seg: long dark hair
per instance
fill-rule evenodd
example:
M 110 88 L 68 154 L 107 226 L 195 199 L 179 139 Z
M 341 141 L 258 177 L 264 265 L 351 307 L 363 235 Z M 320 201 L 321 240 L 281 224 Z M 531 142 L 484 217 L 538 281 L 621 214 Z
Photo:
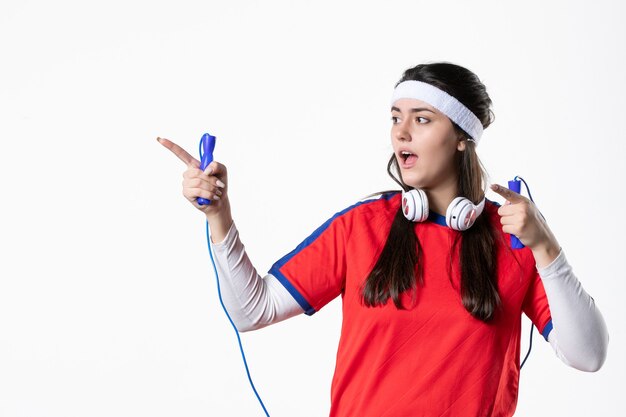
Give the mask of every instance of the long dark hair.
M 413 290 L 414 302 L 418 283 L 423 286 L 422 247 L 413 229 L 420 225 L 410 221 L 403 215 L 401 204 L 394 219 L 385 245 L 377 261 L 362 287 L 362 302 L 369 307 L 383 305 L 391 297 L 397 309 L 405 309 L 400 300 L 400 294 L 409 290 Z M 482 215 L 478 216 L 472 227 L 462 233 L 463 238 L 460 251 L 461 281 L 460 295 L 464 308 L 476 318 L 486 322 L 492 319 L 500 303 L 495 273 L 496 265 L 495 233 L 484 210 Z M 417 80 L 432 84 L 456 98 L 473 112 L 486 129 L 496 118 L 490 108 L 492 103 L 483 84 L 475 74 L 463 67 L 448 62 L 438 62 L 418 65 L 407 70 L 396 84 L 408 80 Z M 455 158 L 458 176 L 458 196 L 464 196 L 477 205 L 484 197 L 488 176 L 475 151 L 475 143 L 467 140 L 467 135 L 456 123 L 452 122 L 455 130 L 466 142 L 465 150 L 457 153 Z M 412 188 L 403 181 L 396 157 L 393 153 L 387 165 L 388 175 L 406 191 Z M 453 242 L 450 261 L 461 236 L 459 232 Z M 399 190 L 388 190 L 369 195 L 369 197 Z M 399 179 L 394 176 L 392 169 L 398 174 Z

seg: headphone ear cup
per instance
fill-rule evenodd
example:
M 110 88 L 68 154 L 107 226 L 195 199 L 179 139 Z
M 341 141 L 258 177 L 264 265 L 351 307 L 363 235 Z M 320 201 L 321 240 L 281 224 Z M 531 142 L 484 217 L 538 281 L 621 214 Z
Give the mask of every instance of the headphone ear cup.
M 419 189 L 411 189 L 409 192 L 403 191 L 402 196 L 402 210 L 405 217 L 411 221 L 418 222 L 422 222 L 428 218 L 429 213 L 429 209 L 427 197 L 424 191 Z
M 446 211 L 446 224 L 452 229 L 457 230 L 461 230 L 459 227 L 459 219 L 462 211 L 465 206 L 468 200 L 463 197 L 456 197 L 449 205 Z
M 456 197 L 449 206 L 446 213 L 446 222 L 449 227 L 455 230 L 464 231 L 470 228 L 474 223 L 476 219 L 483 211 L 485 199 L 484 198 L 478 206 L 474 205 L 470 200 L 464 197 Z

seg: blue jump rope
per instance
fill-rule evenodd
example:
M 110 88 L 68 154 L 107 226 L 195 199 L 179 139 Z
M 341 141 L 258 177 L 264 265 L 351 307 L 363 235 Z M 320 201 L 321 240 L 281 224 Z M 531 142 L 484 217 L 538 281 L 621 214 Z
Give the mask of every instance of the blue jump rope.
M 521 177 L 515 176 L 514 180 L 508 181 L 508 188 L 516 193 L 520 194 L 521 188 L 521 184 L 520 180 L 523 181 L 529 196 L 530 200 L 534 203 L 530 190 L 525 180 Z M 527 353 L 525 357 L 520 366 L 520 370 L 523 367 L 526 361 L 530 354 L 532 347 L 532 340 L 534 327 L 534 323 L 531 323 L 530 337 L 529 348 Z M 521 242 L 515 235 L 510 235 L 511 243 L 511 247 L 515 249 L 519 249 L 525 247 Z M 540 211 L 541 216 L 545 219 L 545 218 Z
M 206 224 L 206 236 L 209 253 L 213 266 L 216 278 L 219 300 L 224 311 L 236 334 L 240 350 L 248 379 L 253 391 L 259 402 L 266 416 L 270 417 L 268 412 L 255 387 L 250 374 L 247 362 L 239 333 L 236 327 L 223 303 L 218 275 L 210 244 L 209 224 L 207 219 Z M 201 165 L 200 169 L 204 170 L 213 160 L 213 152 L 215 145 L 215 137 L 205 132 L 200 141 L 199 150 L 201 161 Z M 211 201 L 200 197 L 196 199 L 199 205 L 207 205 L 211 204 Z
M 226 308 L 223 303 L 218 275 L 210 244 L 209 224 L 207 219 L 206 224 L 206 236 L 209 253 L 213 266 L 216 278 L 219 300 L 224 311 L 235 332 L 248 379 L 252 389 L 262 408 L 266 416 L 270 416 L 255 387 L 251 377 L 239 333 Z M 199 152 L 201 160 L 201 164 L 200 169 L 204 170 L 213 160 L 213 153 L 215 146 L 215 136 L 205 133 L 202 137 L 199 144 Z M 513 191 L 519 194 L 521 190 L 521 184 L 520 180 L 523 181 L 530 198 L 530 200 L 534 202 L 526 181 L 517 175 L 513 180 L 508 181 L 508 188 Z M 515 235 L 510 235 L 512 249 L 519 249 L 525 247 Z M 532 323 L 530 333 L 530 342 L 528 351 L 520 366 L 521 369 L 529 356 L 532 348 L 532 339 L 534 327 L 534 323 Z M 199 205 L 211 205 L 211 201 L 198 196 L 197 201 Z

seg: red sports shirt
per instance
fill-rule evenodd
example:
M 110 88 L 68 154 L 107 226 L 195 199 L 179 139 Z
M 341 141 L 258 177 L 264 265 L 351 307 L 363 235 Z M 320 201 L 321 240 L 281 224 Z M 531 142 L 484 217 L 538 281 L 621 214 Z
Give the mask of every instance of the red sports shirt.
M 418 286 L 417 301 L 412 307 L 410 294 L 403 294 L 401 299 L 407 310 L 398 310 L 390 299 L 386 305 L 372 308 L 362 305 L 360 288 L 383 249 L 394 217 L 400 206 L 401 192 L 392 192 L 375 199 L 359 202 L 335 214 L 290 252 L 275 263 L 268 272 L 279 279 L 310 316 L 337 296 L 342 295 L 343 320 L 331 390 L 331 417 L 359 416 L 391 417 L 410 416 L 444 417 L 477 416 L 509 417 L 513 415 L 517 403 L 520 356 L 521 313 L 525 313 L 546 338 L 552 327 L 549 306 L 533 255 L 529 248 L 510 249 L 510 236 L 502 231 L 497 203 L 487 200 L 482 215 L 488 215 L 501 239 L 497 239 L 497 281 L 503 308 L 489 324 L 476 319 L 463 307 L 459 292 L 460 284 L 459 245 L 449 269 L 453 237 L 459 232 L 446 227 L 444 216 L 431 212 L 428 221 L 415 224 L 414 228 L 422 247 L 424 286 Z

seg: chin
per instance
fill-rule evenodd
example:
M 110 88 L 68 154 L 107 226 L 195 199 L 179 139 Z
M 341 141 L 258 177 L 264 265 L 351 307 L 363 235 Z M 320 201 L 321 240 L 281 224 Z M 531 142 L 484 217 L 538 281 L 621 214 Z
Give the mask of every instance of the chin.
M 410 172 L 402 172 L 402 179 L 405 184 L 411 187 L 416 188 L 423 188 L 425 184 L 422 178 L 418 175 L 414 173 Z

